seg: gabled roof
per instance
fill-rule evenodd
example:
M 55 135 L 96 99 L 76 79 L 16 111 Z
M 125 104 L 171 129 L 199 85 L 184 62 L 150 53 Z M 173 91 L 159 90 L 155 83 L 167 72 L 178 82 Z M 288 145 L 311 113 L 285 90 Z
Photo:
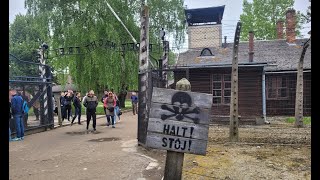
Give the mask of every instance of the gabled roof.
M 296 45 L 290 45 L 284 40 L 276 40 L 258 41 L 254 41 L 254 48 L 253 63 L 266 63 L 271 64 L 264 69 L 267 71 L 272 71 L 293 70 L 297 69 L 298 62 L 300 58 L 302 50 L 301 44 L 307 41 L 307 39 L 296 39 Z M 222 47 L 218 48 L 209 48 L 215 56 L 207 57 L 200 57 L 200 54 L 203 48 L 199 49 L 190 49 L 184 53 L 180 53 L 177 62 L 177 66 L 186 66 L 206 64 L 207 65 L 232 64 L 233 43 L 227 43 L 225 48 Z M 239 64 L 249 62 L 249 46 L 248 42 L 240 42 L 239 47 L 238 58 Z M 311 69 L 311 39 L 310 41 L 310 45 L 306 52 L 304 59 L 304 69 Z

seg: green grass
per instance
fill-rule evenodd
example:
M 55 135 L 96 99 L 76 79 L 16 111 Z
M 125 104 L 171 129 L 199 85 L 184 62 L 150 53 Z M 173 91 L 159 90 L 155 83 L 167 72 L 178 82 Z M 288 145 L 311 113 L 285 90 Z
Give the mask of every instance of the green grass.
M 303 117 L 303 123 L 306 125 L 310 125 L 311 123 L 311 117 Z M 290 123 L 294 123 L 295 121 L 295 117 L 288 117 L 286 120 L 286 122 Z
M 96 110 L 96 114 L 98 115 L 102 115 L 106 114 L 104 112 L 103 104 L 104 103 L 100 102 L 99 103 Z M 125 103 L 125 108 L 120 109 L 123 111 L 124 110 L 131 109 L 132 107 L 131 100 L 126 100 Z M 85 111 L 85 107 L 83 106 L 82 106 L 82 113 L 83 115 Z M 72 112 L 74 112 L 74 106 L 72 106 Z
M 97 107 L 96 114 L 99 115 L 104 115 L 104 110 L 102 101 L 101 103 L 100 101 Z M 132 107 L 131 100 L 126 100 L 125 103 L 125 108 L 120 109 L 123 111 L 124 110 L 131 109 Z M 33 110 L 32 106 L 29 110 L 28 114 L 30 115 L 28 116 L 34 116 Z M 84 114 L 85 112 L 85 108 L 86 107 L 82 106 L 81 114 Z M 74 114 L 75 110 L 73 104 L 72 107 L 72 111 Z

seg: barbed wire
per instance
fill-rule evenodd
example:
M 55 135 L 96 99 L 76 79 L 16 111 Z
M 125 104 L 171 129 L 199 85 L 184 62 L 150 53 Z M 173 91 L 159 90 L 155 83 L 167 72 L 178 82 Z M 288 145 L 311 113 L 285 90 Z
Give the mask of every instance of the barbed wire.
M 279 51 L 279 52 L 276 53 L 278 54 L 290 54 L 294 53 L 292 51 L 286 52 L 287 51 L 283 52 L 282 52 L 285 49 L 281 48 L 269 48 L 266 50 L 265 48 L 262 48 L 258 49 L 253 49 L 254 54 L 255 53 L 266 52 L 275 51 Z M 201 52 L 200 51 L 204 48 L 191 48 L 184 47 L 180 48 L 172 48 L 172 50 L 193 50 Z M 218 49 L 215 50 L 217 51 L 223 51 L 227 50 L 231 51 L 233 50 L 233 46 L 230 46 L 226 48 L 221 47 Z M 301 53 L 300 51 L 296 51 L 297 55 L 300 55 Z M 249 47 L 245 49 L 248 51 L 245 51 L 245 53 L 249 52 Z M 239 53 L 243 53 L 244 51 L 242 50 L 240 50 Z M 302 47 L 300 48 L 296 48 L 298 49 L 302 49 Z M 213 52 L 214 54 L 216 53 L 214 52 Z M 281 51 L 279 50 L 283 50 Z M 182 51 L 181 53 L 183 53 Z

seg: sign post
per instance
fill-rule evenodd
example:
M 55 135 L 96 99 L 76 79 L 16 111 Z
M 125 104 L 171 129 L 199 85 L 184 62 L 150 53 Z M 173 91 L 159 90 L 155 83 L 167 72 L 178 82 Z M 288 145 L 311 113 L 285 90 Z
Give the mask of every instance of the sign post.
M 151 148 L 167 150 L 167 154 L 164 180 L 181 179 L 184 153 L 196 154 L 201 155 L 206 155 L 209 126 L 209 120 L 212 103 L 212 95 L 210 94 L 199 93 L 153 87 L 153 89 L 149 119 L 147 131 L 146 146 Z M 188 82 L 185 78 L 184 80 Z

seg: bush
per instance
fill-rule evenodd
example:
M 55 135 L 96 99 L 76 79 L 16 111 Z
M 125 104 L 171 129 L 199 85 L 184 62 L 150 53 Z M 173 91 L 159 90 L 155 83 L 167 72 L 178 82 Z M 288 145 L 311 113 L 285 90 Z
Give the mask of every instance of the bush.
M 311 117 L 303 117 L 303 122 L 306 126 L 307 125 L 311 124 Z M 286 122 L 290 123 L 294 123 L 295 121 L 295 117 L 290 117 L 286 119 Z

